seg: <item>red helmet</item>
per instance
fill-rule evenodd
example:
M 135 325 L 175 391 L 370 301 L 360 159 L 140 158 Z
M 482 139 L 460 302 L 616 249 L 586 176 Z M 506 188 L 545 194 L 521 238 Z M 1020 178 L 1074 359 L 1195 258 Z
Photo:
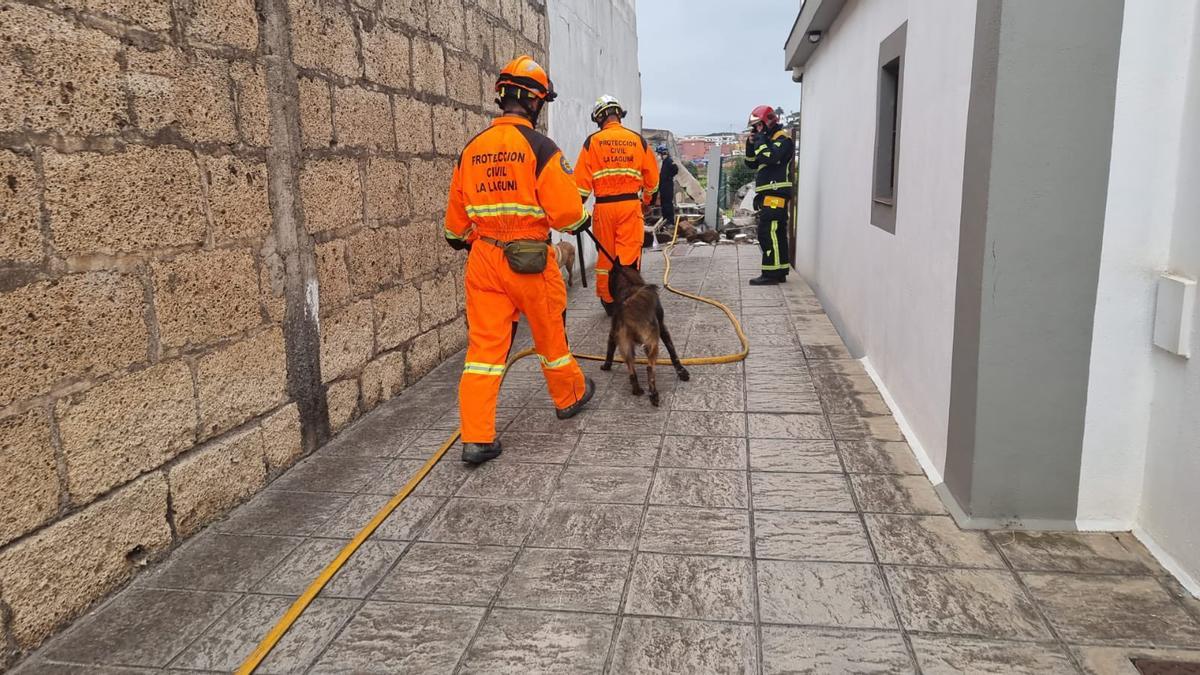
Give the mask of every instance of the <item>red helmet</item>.
M 754 108 L 750 114 L 747 127 L 753 127 L 753 125 L 760 122 L 769 127 L 775 126 L 779 120 L 773 107 L 766 105 L 761 105 Z
M 543 99 L 548 102 L 556 99 L 556 92 L 546 70 L 529 56 L 522 55 L 509 62 L 500 72 L 495 85 L 495 90 L 502 95 L 505 87 L 514 87 L 527 92 L 536 98 Z

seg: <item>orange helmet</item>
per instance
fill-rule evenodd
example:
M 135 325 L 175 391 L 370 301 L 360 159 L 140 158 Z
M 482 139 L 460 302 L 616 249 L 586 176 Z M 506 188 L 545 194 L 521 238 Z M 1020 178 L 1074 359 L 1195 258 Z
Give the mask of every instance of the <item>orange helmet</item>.
M 748 121 L 748 127 L 753 127 L 754 124 L 761 122 L 767 127 L 771 127 L 778 123 L 779 119 L 775 111 L 771 106 L 765 105 L 761 105 L 754 108 L 750 114 Z
M 528 55 L 522 55 L 509 62 L 501 71 L 496 81 L 495 90 L 503 97 L 506 87 L 514 87 L 527 92 L 534 97 L 548 102 L 556 99 L 556 92 L 546 70 Z

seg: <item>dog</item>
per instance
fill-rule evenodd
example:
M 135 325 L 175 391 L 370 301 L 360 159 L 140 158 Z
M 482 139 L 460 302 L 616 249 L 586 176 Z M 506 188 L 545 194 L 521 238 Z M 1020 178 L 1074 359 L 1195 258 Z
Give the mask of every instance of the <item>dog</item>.
M 664 319 L 664 311 L 655 285 L 646 284 L 636 267 L 622 265 L 618 259 L 609 275 L 609 285 L 614 304 L 605 362 L 601 366 L 601 370 L 611 370 L 615 351 L 619 347 L 629 373 L 633 395 L 639 396 L 643 394 L 636 372 L 635 359 L 636 346 L 640 345 L 647 356 L 647 379 L 650 403 L 657 408 L 660 399 L 656 383 L 655 371 L 660 339 L 667 349 L 673 366 L 680 380 L 689 381 L 690 375 L 680 361 Z
M 560 241 L 554 244 L 557 260 L 561 268 L 565 265 L 567 282 L 566 283 L 567 287 L 573 286 L 573 272 L 575 265 L 576 250 L 573 244 L 566 241 Z

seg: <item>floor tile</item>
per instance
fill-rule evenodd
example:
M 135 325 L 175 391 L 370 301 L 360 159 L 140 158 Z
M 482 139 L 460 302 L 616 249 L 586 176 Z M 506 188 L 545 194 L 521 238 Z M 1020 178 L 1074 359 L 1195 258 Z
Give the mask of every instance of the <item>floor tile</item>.
M 1061 646 L 1052 643 L 1048 644 L 989 641 L 965 638 L 922 636 L 912 636 L 911 641 L 923 672 L 932 675 L 954 675 L 960 673 L 987 673 L 1022 675 L 1060 674 L 1065 675 L 1077 672 L 1072 662 Z
M 748 512 L 744 510 L 710 509 L 678 507 L 652 506 L 647 510 L 639 546 L 641 550 L 665 553 L 677 553 L 740 556 L 750 556 L 750 530 Z
M 757 672 L 757 649 L 753 626 L 741 624 L 726 624 L 675 619 L 625 617 L 622 622 L 611 669 L 613 673 L 685 673 L 690 674 L 713 673 L 750 675 Z
M 890 564 L 988 568 L 1005 568 L 1004 560 L 996 551 L 983 531 L 962 531 L 950 516 L 915 516 L 884 514 L 865 514 L 864 518 L 881 563 Z
M 486 605 L 491 601 L 517 554 L 518 549 L 513 547 L 437 544 L 417 542 L 413 544 L 378 586 L 372 596 L 373 599 L 409 602 L 446 603 L 464 605 Z
M 318 673 L 333 672 L 437 673 L 453 671 L 485 611 L 483 607 L 463 607 L 367 602 L 330 645 L 313 670 Z
M 429 497 L 409 496 L 402 501 L 371 537 L 379 539 L 410 540 L 431 521 L 437 510 L 446 501 L 447 497 Z M 354 496 L 345 508 L 320 529 L 319 535 L 334 538 L 353 538 L 393 499 L 393 495 L 371 493 Z
M 748 503 L 747 492 L 747 473 L 743 471 L 721 471 L 698 469 L 684 469 L 662 468 L 656 472 L 650 495 L 650 503 L 659 505 L 719 508 L 746 508 Z
M 215 524 L 213 528 L 218 531 L 245 534 L 308 535 L 321 528 L 349 503 L 350 495 L 323 493 L 274 491 L 266 490 L 233 511 L 226 519 Z
M 658 462 L 660 467 L 700 468 L 743 470 L 747 467 L 747 448 L 745 438 L 713 437 L 709 438 L 694 436 L 666 436 Z
M 1132 660 L 1141 660 L 1175 662 L 1200 665 L 1200 650 L 1164 649 L 1137 647 L 1081 646 L 1073 650 L 1084 672 L 1090 675 L 1140 675 L 1133 665 Z
M 463 664 L 461 673 L 509 673 L 520 675 L 531 673 L 597 673 L 602 672 L 614 629 L 615 617 L 604 615 L 537 611 L 497 608 L 491 613 L 482 627 Z
M 519 556 L 497 602 L 498 606 L 532 609 L 565 610 L 605 613 L 614 613 L 618 611 L 625 580 L 631 564 L 631 554 L 619 552 L 527 548 Z
M 744 412 L 746 408 L 743 379 L 739 376 L 712 376 L 701 374 L 693 377 L 691 382 L 682 383 L 677 387 L 671 400 L 671 409 L 683 411 L 703 411 Z
M 763 626 L 762 631 L 763 675 L 777 675 L 800 673 L 868 673 L 873 674 L 914 673 L 915 669 L 899 632 L 790 627 L 786 626 Z
M 542 505 L 537 502 L 526 502 L 455 498 L 446 504 L 420 538 L 426 541 L 491 545 L 520 545 L 536 520 Z
M 752 380 L 747 380 L 747 411 L 759 413 L 785 413 L 822 414 L 823 410 L 816 389 L 808 382 L 792 384 L 779 388 L 783 391 L 774 391 L 763 386 Z
M 1146 574 L 1151 572 L 1154 564 L 1148 552 L 1135 541 L 1122 541 L 1111 533 L 1045 532 L 1014 532 L 994 533 L 992 538 L 1016 570 L 1025 570 L 1120 574 Z
M 580 420 L 582 430 L 590 434 L 636 434 L 655 435 L 663 433 L 669 413 L 668 409 L 652 407 L 644 395 L 645 411 L 609 410 L 586 410 L 575 418 Z
M 685 435 L 711 437 L 744 437 L 746 432 L 745 421 L 745 414 L 736 412 L 715 412 L 671 411 L 666 433 L 670 435 Z
M 754 509 L 762 510 L 848 511 L 852 513 L 855 509 L 846 476 L 834 474 L 815 474 L 751 472 L 751 486 Z
M 405 549 L 406 544 L 402 542 L 367 540 L 360 547 L 320 593 L 322 598 L 364 598 L 384 576 Z M 259 593 L 299 596 L 336 557 L 349 541 L 338 539 L 310 539 L 300 546 L 254 590 Z
M 375 458 L 394 458 L 400 456 L 410 442 L 421 434 L 417 430 L 394 430 L 383 424 L 372 420 L 343 431 L 320 450 L 320 455 L 333 456 Z
M 941 515 L 946 513 L 946 509 L 930 483 L 924 476 L 906 476 L 853 474 L 850 478 L 859 506 L 865 512 L 876 512 L 927 515 Z
M 625 609 L 625 613 L 695 619 L 747 622 L 753 620 L 753 591 L 749 559 L 696 556 L 666 555 L 643 553 L 636 559 Z
M 642 517 L 643 505 L 596 504 L 571 502 L 561 502 L 546 505 L 528 541 L 529 546 L 569 548 L 632 550 Z
M 832 438 L 823 416 L 819 415 L 762 413 L 749 413 L 748 418 L 750 438 L 770 438 L 800 440 L 815 440 Z
M 750 463 L 752 470 L 761 471 L 822 473 L 842 473 L 842 466 L 833 441 L 817 440 L 755 439 L 749 441 Z
M 923 471 L 907 443 L 880 441 L 838 441 L 837 446 L 847 471 L 851 473 L 874 473 L 923 475 Z
M 943 569 L 907 567 L 884 567 L 885 573 L 902 620 L 909 630 L 1011 639 L 1049 640 L 1051 635 L 1039 616 L 1033 604 L 1026 596 L 1011 574 L 1007 571 Z
M 171 667 L 210 671 L 233 672 L 255 650 L 267 629 L 275 624 L 293 603 L 293 598 L 246 595 L 185 651 L 171 662 Z M 343 627 L 358 606 L 358 601 L 319 597 L 305 610 L 256 671 L 262 673 L 290 673 L 301 672 L 308 668 L 338 631 Z
M 556 478 L 562 469 L 561 465 L 488 462 L 469 471 L 466 479 L 455 494 L 461 497 L 468 497 L 534 501 L 544 500 L 554 487 Z
M 109 603 L 78 621 L 68 632 L 41 651 L 40 656 L 47 659 L 89 664 L 162 667 L 200 635 L 239 599 L 237 594 L 193 591 L 132 589 L 121 594 Z
M 834 438 L 840 441 L 847 440 L 869 440 L 901 442 L 905 440 L 893 417 L 887 416 L 862 417 L 855 415 L 832 415 L 828 415 Z
M 410 494 L 417 496 L 452 496 L 468 478 L 472 468 L 459 460 L 461 449 L 456 444 L 445 457 L 434 466 Z M 425 466 L 425 461 L 414 459 L 400 459 L 395 461 L 380 472 L 376 479 L 365 487 L 363 491 L 378 494 L 395 495 L 405 488 L 408 483 Z
M 1200 646 L 1200 624 L 1192 617 L 1152 577 L 1108 576 L 1093 576 L 1039 573 L 1022 573 L 1023 580 L 1052 623 L 1067 641 L 1190 647 Z
M 849 628 L 897 628 L 895 618 L 888 600 L 887 593 L 877 568 L 873 565 L 779 561 L 758 561 L 757 576 L 761 620 L 765 623 L 780 623 L 814 625 Z
M 558 486 L 552 497 L 553 501 L 577 501 L 575 502 L 643 504 L 650 486 L 651 472 L 648 468 L 628 467 L 605 467 L 568 465 L 559 478 Z
M 584 434 L 571 459 L 572 464 L 611 466 L 639 466 L 644 467 L 653 466 L 662 441 L 662 436 L 638 435 L 622 435 Z
M 510 428 L 500 437 L 504 453 L 495 461 L 502 462 L 533 462 L 564 463 L 569 458 L 581 435 L 574 433 L 528 433 L 515 431 Z
M 223 591 L 248 591 L 275 568 L 286 556 L 302 542 L 300 538 L 225 534 L 209 530 L 194 538 L 160 564 L 145 572 L 136 579 L 135 586 L 151 588 Z
M 759 511 L 754 514 L 755 555 L 760 559 L 771 559 L 805 561 L 860 562 L 874 562 L 866 532 L 858 515 L 851 513 Z
M 359 491 L 375 479 L 388 464 L 389 460 L 380 458 L 342 457 L 324 456 L 319 454 L 305 459 L 269 485 L 268 490 L 284 490 L 306 492 L 327 492 L 354 493 Z

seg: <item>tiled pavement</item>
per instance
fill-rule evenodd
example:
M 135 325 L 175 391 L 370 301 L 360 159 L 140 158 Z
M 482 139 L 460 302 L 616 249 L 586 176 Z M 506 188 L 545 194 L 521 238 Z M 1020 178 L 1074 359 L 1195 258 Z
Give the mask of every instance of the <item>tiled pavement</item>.
M 748 288 L 758 257 L 754 247 L 680 247 L 673 259 L 674 284 L 724 301 L 739 313 L 753 346 L 745 364 L 693 367 L 691 382 L 678 384 L 670 368 L 660 369 L 661 409 L 630 395 L 625 372 L 602 373 L 592 361 L 584 365 L 600 386 L 592 406 L 572 421 L 557 422 L 532 358 L 515 366 L 500 397 L 505 455 L 489 465 L 466 469 L 453 449 L 308 610 L 260 670 L 266 672 L 528 673 L 875 672 L 1132 672 L 1129 654 L 1166 654 L 1200 661 L 1200 632 L 1200 602 L 1187 596 L 1132 537 L 1125 535 L 1037 535 L 959 530 L 943 509 L 866 373 L 849 355 L 812 293 L 797 278 L 784 287 Z M 456 425 L 456 365 L 452 360 L 272 484 L 266 491 L 153 568 L 27 661 L 25 672 L 228 671 L 235 668 L 323 565 L 396 492 Z M 735 352 L 739 344 L 722 313 L 691 301 L 665 294 L 668 322 L 686 356 Z M 590 292 L 574 289 L 568 321 L 575 351 L 601 352 L 607 327 Z M 647 255 L 648 277 L 661 268 L 658 254 Z

